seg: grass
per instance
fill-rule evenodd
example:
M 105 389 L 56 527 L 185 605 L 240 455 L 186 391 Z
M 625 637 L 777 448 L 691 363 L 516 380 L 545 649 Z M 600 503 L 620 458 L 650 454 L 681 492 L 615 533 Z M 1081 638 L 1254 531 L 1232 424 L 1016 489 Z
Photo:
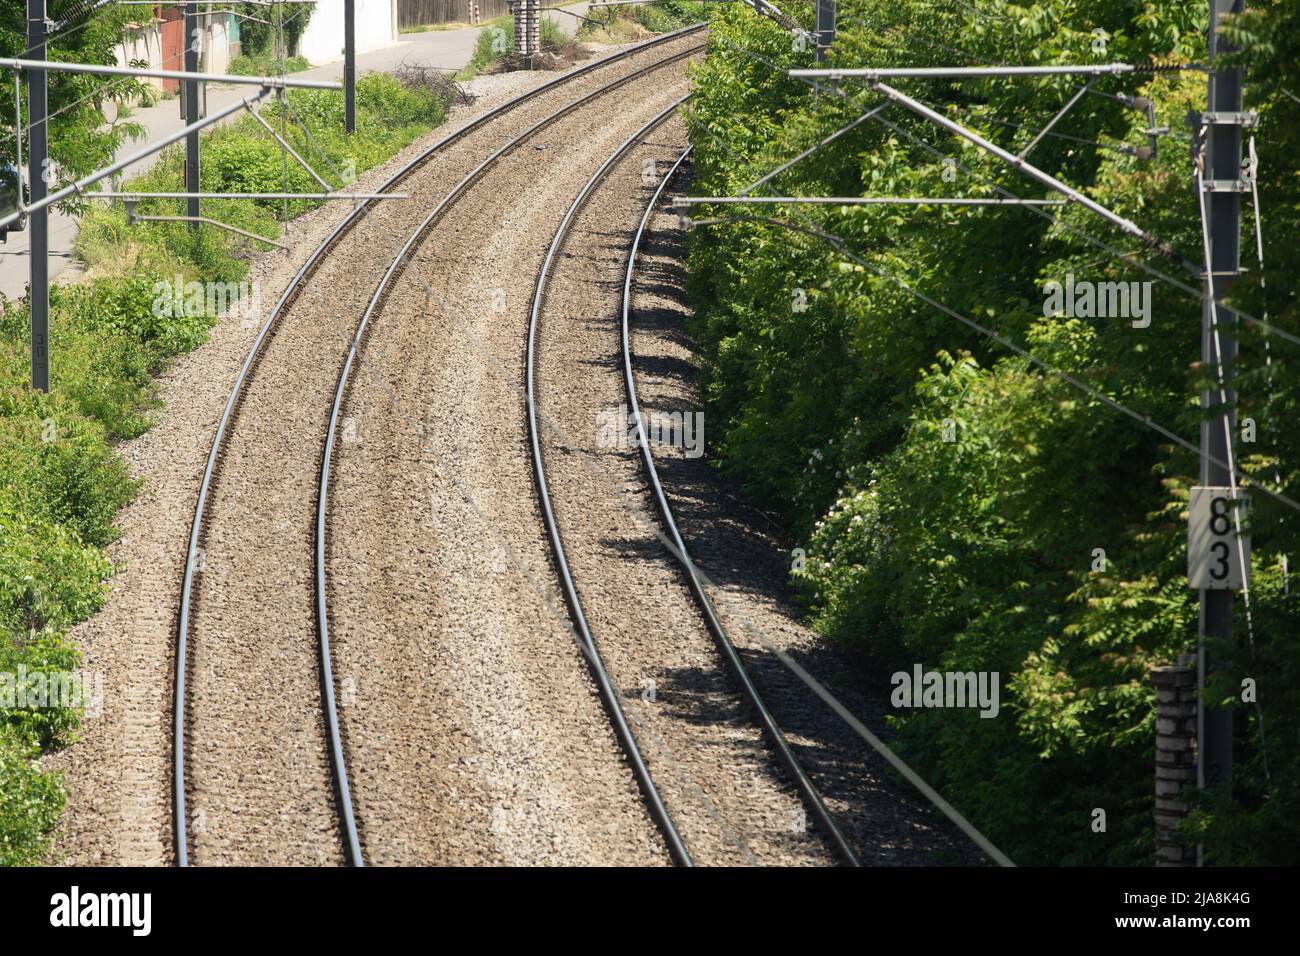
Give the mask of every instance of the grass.
M 51 337 L 56 374 L 48 396 L 27 388 L 28 314 L 26 303 L 4 303 L 0 315 L 0 865 L 29 865 L 43 862 L 64 799 L 61 779 L 41 767 L 41 754 L 71 741 L 80 717 L 74 701 L 22 700 L 17 691 L 78 670 L 80 659 L 76 647 L 64 637 L 69 628 L 94 613 L 106 599 L 106 579 L 114 570 L 103 549 L 117 536 L 112 524 L 118 511 L 138 490 L 111 443 L 142 433 L 151 424 L 157 405 L 152 377 L 172 354 L 194 346 L 206 335 L 207 321 L 195 318 L 159 324 L 151 312 L 154 276 L 138 275 L 51 289 Z
M 661 3 L 610 8 L 607 14 L 593 11 L 588 17 L 601 20 L 600 25 L 582 21 L 576 39 L 608 43 L 623 43 L 649 34 L 665 32 L 707 18 L 707 4 L 687 0 L 665 0 Z M 515 41 L 514 18 L 508 15 L 495 18 L 484 23 L 469 64 L 456 77 L 466 81 L 512 60 Z M 554 19 L 543 17 L 540 22 L 542 52 L 564 57 L 574 49 L 576 41 L 567 37 Z
M 345 187 L 352 178 L 381 163 L 445 119 L 450 93 L 425 89 L 411 90 L 389 75 L 374 73 L 363 76 L 357 86 L 357 131 L 350 137 L 343 132 L 342 100 L 333 91 L 295 90 L 289 92 L 287 112 L 272 102 L 260 114 L 279 131 L 283 119 L 286 138 L 335 188 Z M 128 226 L 123 206 L 110 204 L 92 207 L 83 218 L 75 252 L 93 274 L 117 272 L 127 262 L 132 268 L 149 270 L 180 257 L 199 278 L 235 282 L 244 276 L 248 255 L 266 246 L 205 226 L 195 235 L 185 223 L 155 223 L 146 228 Z M 279 146 L 253 118 L 246 117 L 205 134 L 200 184 L 205 192 L 319 192 L 319 185 L 291 158 L 285 163 Z M 205 214 L 242 229 L 273 239 L 280 232 L 278 223 L 320 205 L 317 201 L 240 200 L 207 200 Z M 155 166 L 123 188 L 145 192 L 179 191 L 182 187 L 184 153 L 179 144 L 164 151 Z M 184 200 L 146 200 L 136 206 L 140 214 L 175 215 L 184 213 Z
M 665 33 L 708 18 L 708 4 L 688 0 L 662 0 L 662 2 L 611 7 L 590 11 L 588 16 L 597 23 L 584 22 L 579 29 L 579 37 L 597 42 L 621 43 L 649 34 Z
M 515 34 L 513 17 L 503 15 L 487 21 L 483 24 L 483 29 L 477 38 L 475 47 L 469 63 L 457 74 L 457 79 L 468 80 L 504 59 L 514 48 Z
M 288 57 L 281 61 L 271 54 L 241 55 L 231 59 L 227 72 L 232 75 L 251 76 L 271 76 L 299 72 L 309 69 L 311 65 L 305 57 L 299 56 Z
M 495 18 L 484 23 L 484 28 L 479 35 L 469 64 L 456 75 L 459 80 L 468 80 L 482 72 L 488 71 L 513 57 L 515 48 L 515 30 L 513 17 L 507 15 Z M 552 20 L 541 18 L 539 28 L 543 53 L 562 55 L 572 49 L 574 41 L 568 38 Z

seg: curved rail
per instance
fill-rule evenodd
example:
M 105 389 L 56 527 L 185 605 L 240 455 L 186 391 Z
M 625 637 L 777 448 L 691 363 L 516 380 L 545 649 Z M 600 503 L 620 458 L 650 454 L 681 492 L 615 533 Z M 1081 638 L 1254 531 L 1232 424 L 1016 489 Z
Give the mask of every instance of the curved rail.
M 643 759 L 588 625 L 567 558 L 550 497 L 537 419 L 535 361 L 539 318 L 551 267 L 577 213 L 597 184 L 630 147 L 650 130 L 665 121 L 688 97 L 676 101 L 621 144 L 599 167 L 578 194 L 555 233 L 537 280 L 529 323 L 525 358 L 527 419 L 533 468 L 539 501 L 566 602 L 600 692 L 653 815 L 664 834 L 670 853 L 679 865 L 691 866 L 691 858 Z
M 636 425 L 641 456 L 662 522 L 671 540 L 670 548 L 686 575 L 689 586 L 710 632 L 756 713 L 765 734 L 793 779 L 803 799 L 844 863 L 851 866 L 861 866 L 860 860 L 793 751 L 773 716 L 764 703 L 733 643 L 728 636 L 706 591 L 702 577 L 689 555 L 661 483 L 645 431 L 632 366 L 630 331 L 631 294 L 636 259 L 645 230 L 665 188 L 692 150 L 688 147 L 675 162 L 659 184 L 647 207 L 631 244 L 623 288 L 621 334 L 625 386 L 629 412 Z
M 282 312 L 294 301 L 303 284 L 327 254 L 370 207 L 370 199 L 355 206 L 310 255 L 290 281 L 258 333 L 239 372 L 219 420 L 201 482 L 192 521 L 179 604 L 173 703 L 173 825 L 177 866 L 189 866 L 185 793 L 185 719 L 188 640 L 194 579 L 201 551 L 199 544 L 210 491 L 227 433 L 247 380 Z M 489 111 L 436 142 L 389 177 L 375 192 L 388 192 L 413 173 L 438 152 L 501 115 L 555 87 L 601 67 L 705 28 L 703 23 L 669 33 L 576 68 L 514 98 Z M 355 826 L 342 751 L 337 734 L 337 714 L 332 710 L 333 694 L 327 645 L 322 648 L 322 681 L 327 689 L 323 697 L 337 797 L 350 863 L 364 865 Z
M 329 675 L 329 618 L 326 558 L 328 540 L 327 525 L 333 457 L 338 426 L 351 376 L 373 315 L 386 296 L 391 281 L 406 265 L 409 254 L 443 213 L 493 164 L 536 133 L 592 100 L 643 76 L 647 71 L 665 66 L 698 52 L 703 46 L 695 46 L 649 65 L 641 71 L 617 79 L 559 108 L 507 142 L 482 161 L 453 187 L 426 216 L 411 234 L 393 259 L 371 298 L 355 333 L 339 378 L 331 410 L 318 486 L 315 549 L 315 573 L 317 620 L 319 630 L 323 670 Z M 331 707 L 331 746 L 337 746 L 340 738 L 335 715 Z M 343 766 L 341 748 L 338 753 L 339 766 Z

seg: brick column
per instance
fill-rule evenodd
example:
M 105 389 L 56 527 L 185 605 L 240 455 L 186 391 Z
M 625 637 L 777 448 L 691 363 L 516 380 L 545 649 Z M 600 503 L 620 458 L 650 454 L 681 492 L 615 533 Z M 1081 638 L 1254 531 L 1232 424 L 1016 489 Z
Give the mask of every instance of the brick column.
M 528 24 L 527 20 L 528 10 L 528 0 L 514 0 L 513 8 L 515 31 L 515 53 L 521 59 L 526 57 L 529 53 L 528 42 Z
M 1178 828 L 1188 812 L 1187 792 L 1196 786 L 1197 768 L 1196 738 L 1198 697 L 1195 666 L 1184 663 L 1153 668 L 1149 676 L 1157 696 L 1155 792 L 1155 819 L 1157 841 L 1156 866 L 1196 866 L 1196 848 L 1186 845 Z
M 541 0 L 528 0 L 529 7 L 527 28 L 528 32 L 528 48 L 530 56 L 535 59 L 541 52 L 540 30 Z

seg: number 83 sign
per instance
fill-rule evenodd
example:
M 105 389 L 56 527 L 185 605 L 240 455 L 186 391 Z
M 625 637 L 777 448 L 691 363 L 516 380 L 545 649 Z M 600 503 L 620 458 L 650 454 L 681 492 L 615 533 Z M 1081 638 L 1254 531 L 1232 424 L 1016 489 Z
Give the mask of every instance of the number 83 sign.
M 1247 528 L 1248 498 L 1243 490 L 1224 487 L 1193 487 L 1190 491 L 1189 509 L 1188 562 L 1189 587 L 1196 589 L 1241 590 L 1247 586 L 1250 562 L 1250 542 Z

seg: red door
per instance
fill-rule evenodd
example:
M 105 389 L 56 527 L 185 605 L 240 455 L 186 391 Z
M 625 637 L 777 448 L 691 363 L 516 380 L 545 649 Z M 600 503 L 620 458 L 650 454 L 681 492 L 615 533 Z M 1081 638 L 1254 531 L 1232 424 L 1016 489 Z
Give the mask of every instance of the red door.
M 183 11 L 177 7 L 167 7 L 162 10 L 162 69 L 179 71 L 184 69 L 184 28 Z M 163 90 L 168 93 L 177 93 L 179 89 L 179 80 L 171 79 L 163 79 Z

